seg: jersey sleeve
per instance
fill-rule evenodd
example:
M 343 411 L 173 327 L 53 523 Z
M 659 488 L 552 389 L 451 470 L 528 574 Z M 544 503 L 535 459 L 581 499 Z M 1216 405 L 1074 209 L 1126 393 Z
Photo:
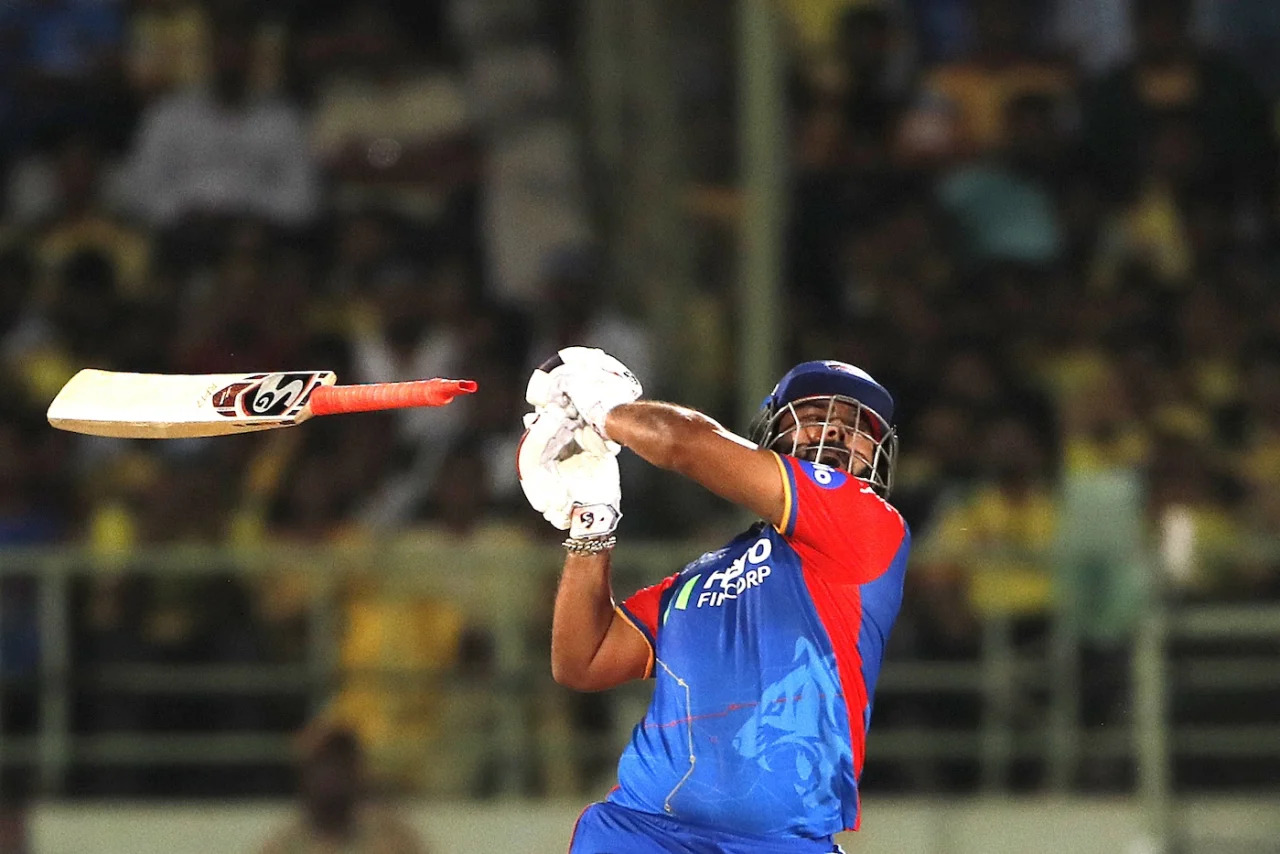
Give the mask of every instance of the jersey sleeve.
M 844 472 L 786 455 L 777 455 L 783 472 L 786 495 L 784 512 L 779 531 L 804 556 L 807 551 L 815 558 L 811 563 L 835 582 L 862 584 L 876 579 L 891 565 L 906 536 L 906 525 L 900 514 L 866 483 Z
M 651 676 L 656 651 L 657 639 L 661 611 L 670 594 L 671 589 L 678 577 L 677 573 L 654 585 L 641 589 L 617 606 L 617 610 L 623 618 L 643 636 L 650 648 L 650 660 L 645 676 Z

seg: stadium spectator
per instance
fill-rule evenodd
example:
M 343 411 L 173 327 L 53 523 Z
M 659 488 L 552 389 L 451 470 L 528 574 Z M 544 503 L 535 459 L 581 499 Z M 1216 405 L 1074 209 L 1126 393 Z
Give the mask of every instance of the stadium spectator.
M 940 64 L 963 57 L 972 52 L 975 38 L 975 31 L 973 4 L 964 0 L 905 0 L 913 25 L 913 36 L 918 43 L 922 61 L 929 66 Z
M 1096 288 L 1109 289 L 1119 287 L 1118 278 L 1138 273 L 1167 290 L 1182 288 L 1190 281 L 1197 266 L 1197 247 L 1193 239 L 1192 206 L 1205 202 L 1199 167 L 1205 143 L 1188 117 L 1182 111 L 1161 115 L 1155 122 L 1151 149 L 1133 189 L 1108 209 L 1090 272 L 1090 283 Z
M 1140 421 L 1131 383 L 1118 371 L 1105 370 L 1079 381 L 1058 403 L 1062 450 L 1058 461 L 1061 522 L 1054 551 L 1058 589 L 1064 594 L 1063 613 L 1078 624 L 1085 635 L 1114 636 L 1133 630 L 1145 574 L 1150 568 L 1144 559 L 1146 536 L 1145 510 L 1148 468 L 1154 458 L 1150 434 Z
M 0 849 L 13 854 L 31 854 L 28 814 L 25 804 L 16 802 L 12 796 L 7 796 L 0 804 Z M 7 794 L 11 781 L 8 786 L 3 787 Z
M 654 376 L 654 355 L 649 333 L 640 325 L 606 302 L 594 298 L 603 270 L 599 253 L 582 247 L 562 246 L 553 251 L 543 266 L 536 312 L 534 316 L 535 334 L 530 350 L 531 357 L 537 361 L 565 346 L 609 347 L 610 352 L 629 366 L 642 381 Z
M 1190 27 L 1192 0 L 1133 0 L 1131 7 L 1135 47 L 1133 59 L 1109 73 L 1087 89 L 1082 99 L 1083 139 L 1103 178 L 1114 187 L 1130 187 L 1134 178 L 1145 174 L 1143 164 L 1152 147 L 1152 132 L 1161 126 L 1155 121 L 1162 113 L 1178 112 L 1185 116 L 1198 139 L 1202 140 L 1201 161 L 1193 174 L 1205 189 L 1216 191 L 1220 203 L 1257 205 L 1260 193 L 1274 193 L 1274 140 L 1268 107 L 1256 85 L 1229 60 L 1195 42 Z
M 122 296 L 139 302 L 149 295 L 150 235 L 132 225 L 110 209 L 105 198 L 102 153 L 92 140 L 82 137 L 71 137 L 59 148 L 53 171 L 55 190 L 47 220 L 36 227 L 34 254 L 43 279 L 44 297 L 54 285 L 50 280 L 69 258 L 82 251 L 95 251 L 108 259 L 115 271 L 116 284 Z
M 54 273 L 51 290 L 55 293 L 48 303 L 59 343 L 71 364 L 115 364 L 118 360 L 114 357 L 132 343 L 118 335 L 127 323 L 128 302 L 122 297 L 117 282 L 117 272 L 110 259 L 100 251 L 88 247 L 69 256 Z
M 314 51 L 324 53 L 326 72 L 320 80 L 313 113 L 312 147 L 334 185 L 333 204 L 341 209 L 374 205 L 412 212 L 437 206 L 459 185 L 472 183 L 476 168 L 470 137 L 470 115 L 459 75 L 451 68 L 427 65 L 412 53 L 407 37 L 387 11 L 370 4 L 357 4 L 338 22 L 331 36 L 313 41 Z
M 173 321 L 176 332 L 167 343 L 166 361 L 186 373 L 211 373 L 261 370 L 263 366 L 294 364 L 304 350 L 310 334 L 307 307 L 312 304 L 309 277 L 282 269 L 280 248 L 269 229 L 255 219 L 227 222 L 217 232 L 216 254 L 207 268 L 185 280 Z
M 874 147 L 891 137 L 907 94 L 908 58 L 900 25 L 888 3 L 851 4 L 832 20 L 829 45 L 822 47 L 818 55 L 802 56 L 798 82 L 807 108 L 843 128 L 849 154 L 857 154 L 861 147 Z M 793 4 L 792 11 L 800 24 L 806 11 Z
M 412 266 L 390 272 L 388 279 L 381 284 L 368 311 L 357 317 L 349 336 L 355 377 L 362 382 L 393 382 L 423 378 L 464 376 L 483 356 L 476 346 L 484 337 L 477 334 L 484 322 L 469 270 L 462 260 L 450 257 L 431 268 Z M 463 405 L 436 409 L 408 409 L 396 414 L 397 433 L 393 450 L 402 460 L 402 474 L 390 476 L 358 512 L 365 523 L 381 528 L 409 519 L 433 485 L 445 453 L 466 425 L 472 405 L 470 401 L 457 401 Z
M 977 0 L 974 15 L 975 46 L 972 53 L 940 64 L 924 75 L 919 98 L 903 130 L 902 150 L 905 155 L 929 160 L 981 154 L 1000 146 L 1006 137 L 1007 107 L 1011 101 L 1026 94 L 1070 101 L 1075 81 L 1071 66 L 1036 49 L 1031 30 L 1031 10 L 1028 4 L 1011 0 Z
M 1148 509 L 1155 534 L 1163 585 L 1179 595 L 1191 598 L 1215 598 L 1230 577 L 1234 546 L 1241 538 L 1240 521 L 1224 483 L 1220 459 L 1201 420 L 1192 418 L 1180 420 L 1167 416 L 1156 432 L 1155 455 L 1164 462 L 1151 472 L 1151 495 Z
M 131 191 L 137 211 L 155 228 L 172 228 L 201 218 L 252 215 L 285 226 L 302 226 L 316 215 L 319 190 L 303 118 L 295 107 L 277 95 L 255 93 L 251 86 L 251 28 L 221 22 L 213 37 L 213 69 L 207 85 L 161 97 L 146 110 L 131 153 Z
M 844 114 L 856 141 L 887 139 L 894 133 L 907 93 L 907 54 L 902 44 L 905 40 L 892 8 L 887 4 L 849 8 L 839 19 L 837 48 L 843 67 L 843 100 Z
M 964 584 L 970 606 L 978 616 L 1023 619 L 1033 626 L 1043 622 L 1051 605 L 1052 589 L 1050 568 L 1045 561 L 1057 524 L 1057 506 L 1048 478 L 1048 460 L 1031 425 L 1015 417 L 1006 417 L 989 426 L 982 450 L 984 470 L 991 475 L 952 506 L 940 512 L 923 547 L 921 572 L 928 572 L 930 566 L 953 567 L 945 572 L 958 574 Z
M 8 77 L 7 88 L 0 82 L 0 104 L 8 100 L 11 110 L 4 134 L 22 150 L 48 146 L 72 131 L 93 133 L 117 149 L 126 141 L 132 109 L 124 84 L 121 66 L 126 7 L 120 0 L 22 0 L 0 6 L 0 63 L 9 69 L 8 76 L 0 69 L 0 81 Z
M 20 403 L 15 403 L 15 412 L 44 398 L 45 391 L 56 393 L 56 388 L 40 387 L 35 366 L 39 361 L 35 351 L 45 347 L 53 334 L 48 319 L 35 303 L 36 270 L 28 252 L 24 248 L 13 247 L 0 251 L 0 372 L 0 387 L 6 395 L 17 397 Z
M 478 16 L 496 15 L 464 39 L 464 85 L 486 166 L 480 176 L 480 221 L 484 238 L 485 293 L 496 304 L 528 310 L 538 304 L 541 274 L 552 255 L 568 245 L 589 246 L 593 237 L 583 163 L 584 149 L 568 113 L 566 70 L 550 46 L 537 37 L 537 28 L 520 21 L 517 7 L 495 7 Z
M 1215 26 L 1214 43 L 1219 45 L 1235 59 L 1272 102 L 1280 92 L 1280 10 L 1268 0 L 1212 0 L 1212 22 Z
M 940 204 L 952 218 L 959 233 L 961 258 L 972 264 L 1009 261 L 1047 267 L 1062 253 L 1064 237 L 1053 186 L 1061 173 L 1063 143 L 1057 128 L 1053 101 L 1042 95 L 1024 95 L 1013 98 L 1005 105 L 1004 137 L 990 157 L 958 168 L 944 177 L 938 189 Z
M 1265 478 L 1269 481 L 1280 483 L 1280 351 L 1273 342 L 1264 340 L 1250 349 L 1245 378 L 1247 393 L 1245 398 L 1253 403 L 1243 416 L 1241 441 L 1235 452 L 1236 470 L 1241 477 Z
M 358 737 L 350 730 L 335 728 L 304 734 L 311 741 L 303 746 L 304 753 L 299 764 L 299 815 L 286 826 L 275 832 L 260 850 L 262 854 L 317 854 L 337 850 L 361 854 L 422 854 L 426 849 L 417 832 L 372 797 L 365 773 L 365 755 Z
M 1084 75 L 1091 77 L 1109 70 L 1129 58 L 1132 52 L 1132 36 L 1130 28 L 1129 0 L 1052 0 L 1052 12 L 1049 22 L 1050 37 L 1079 67 Z
M 150 100 L 172 91 L 196 87 L 208 80 L 211 64 L 212 23 L 207 5 L 193 0 L 139 0 L 131 17 L 125 62 L 130 85 L 144 99 Z
M 408 591 L 378 577 L 371 566 L 355 566 L 348 573 L 342 597 L 344 631 L 340 642 L 338 688 L 327 713 L 353 730 L 368 750 L 370 774 L 379 783 L 399 791 L 442 792 L 452 788 L 445 772 L 453 763 L 432 763 L 428 751 L 439 753 L 451 750 L 445 720 L 448 709 L 447 692 L 439 690 L 439 682 L 456 668 L 467 617 L 448 596 Z

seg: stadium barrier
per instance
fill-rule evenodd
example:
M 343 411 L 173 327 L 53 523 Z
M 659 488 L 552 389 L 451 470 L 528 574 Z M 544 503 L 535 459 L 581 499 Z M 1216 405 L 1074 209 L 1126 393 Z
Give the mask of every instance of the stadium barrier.
M 602 733 L 577 731 L 562 707 L 566 694 L 550 681 L 543 634 L 560 559 L 558 548 L 411 540 L 377 546 L 313 547 L 282 545 L 260 549 L 173 548 L 103 555 L 67 548 L 0 551 L 0 577 L 24 576 L 34 581 L 38 644 L 36 673 L 0 679 L 0 699 L 26 686 L 36 705 L 34 732 L 0 738 L 0 769 L 31 769 L 37 800 L 55 805 L 66 795 L 68 771 L 78 766 L 229 766 L 292 761 L 293 732 L 77 732 L 73 711 L 76 693 L 91 690 L 137 697 L 272 694 L 304 698 L 313 714 L 324 713 L 345 684 L 423 691 L 449 698 L 443 719 L 463 722 L 414 745 L 421 762 L 434 767 L 475 770 L 484 763 L 493 779 L 484 796 L 501 801 L 528 796 L 528 780 L 537 778 L 543 797 L 569 799 L 605 781 L 583 773 L 578 758 L 593 755 L 607 772 L 647 700 L 647 685 L 626 686 L 613 695 L 612 729 Z M 1225 706 L 1257 694 L 1274 699 L 1280 676 L 1280 607 L 1259 604 L 1189 605 L 1156 600 L 1142 619 L 1129 658 L 1125 717 L 1116 726 L 1087 726 L 1074 711 L 1079 704 L 1079 646 L 1066 632 L 1054 630 L 1050 644 L 1027 651 L 1016 644 L 1008 621 L 985 621 L 979 656 L 971 661 L 892 660 L 883 671 L 877 703 L 903 696 L 967 695 L 982 709 L 977 724 L 966 728 L 880 724 L 873 728 L 870 759 L 877 764 L 970 763 L 982 794 L 995 799 L 1018 788 L 1019 768 L 1038 767 L 1036 790 L 1065 809 L 1087 808 L 1069 799 L 1083 767 L 1113 759 L 1127 768 L 1118 806 L 1156 840 L 1187 837 L 1189 797 L 1205 794 L 1177 782 L 1179 761 L 1241 762 L 1273 768 L 1280 762 L 1280 725 L 1273 714 L 1260 722 L 1180 720 L 1170 698 L 1187 694 Z M 256 591 L 276 578 L 301 579 L 308 626 L 305 651 L 294 661 L 172 665 L 133 662 L 78 669 L 73 660 L 73 592 L 81 582 L 126 575 L 163 579 L 234 578 Z M 390 600 L 427 598 L 448 604 L 467 625 L 481 627 L 493 646 L 485 664 L 470 673 L 451 668 L 412 669 L 398 662 L 343 664 L 343 627 L 350 618 L 350 590 L 371 587 Z M 697 552 L 685 543 L 632 543 L 616 555 L 615 587 L 627 591 L 663 577 Z M 477 796 L 469 784 L 437 779 L 420 781 L 424 795 L 445 800 Z M 1041 698 L 1036 721 L 1019 721 L 1019 706 L 1029 694 Z M 1275 776 L 1243 785 L 1260 797 L 1275 794 Z M 79 808 L 65 803 L 46 813 L 52 827 Z

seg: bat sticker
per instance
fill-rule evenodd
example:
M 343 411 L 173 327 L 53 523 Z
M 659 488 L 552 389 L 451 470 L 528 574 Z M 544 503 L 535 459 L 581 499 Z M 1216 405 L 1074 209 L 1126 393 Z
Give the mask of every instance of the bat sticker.
M 228 417 L 234 417 L 238 414 L 236 408 L 236 402 L 240 394 L 253 384 L 250 382 L 237 382 L 217 390 L 212 396 L 212 403 L 219 414 Z
M 219 414 L 228 417 L 252 416 L 257 417 L 278 417 L 295 414 L 303 406 L 319 375 L 315 373 L 282 373 L 245 377 L 249 382 L 244 381 L 233 383 L 219 390 L 213 397 L 213 403 Z

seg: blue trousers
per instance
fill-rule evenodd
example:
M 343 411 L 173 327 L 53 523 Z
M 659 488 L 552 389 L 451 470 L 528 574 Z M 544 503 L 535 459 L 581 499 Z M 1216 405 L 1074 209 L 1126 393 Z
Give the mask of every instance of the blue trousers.
M 824 839 L 769 839 L 692 827 L 665 816 L 640 812 L 606 802 L 589 805 L 580 816 L 574 830 L 569 854 L 838 854 L 842 851 L 830 836 Z

